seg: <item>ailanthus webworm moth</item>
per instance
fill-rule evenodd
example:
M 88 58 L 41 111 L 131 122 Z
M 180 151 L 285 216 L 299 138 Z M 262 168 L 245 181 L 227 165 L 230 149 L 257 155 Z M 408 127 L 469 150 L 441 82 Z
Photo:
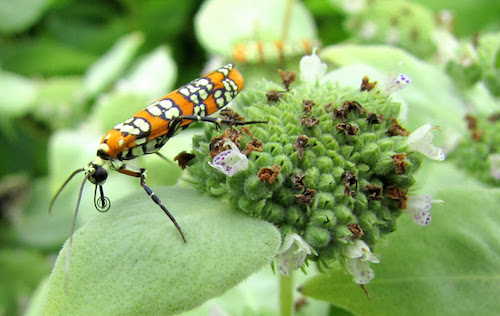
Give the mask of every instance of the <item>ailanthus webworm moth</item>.
M 132 117 L 117 125 L 105 134 L 98 148 L 96 158 L 85 167 L 75 170 L 62 185 L 53 198 L 49 207 L 49 213 L 58 195 L 76 174 L 84 171 L 85 175 L 80 188 L 72 226 L 70 240 L 71 244 L 84 185 L 87 180 L 95 184 L 94 205 L 99 212 L 106 212 L 110 207 L 110 201 L 104 194 L 103 187 L 108 175 L 106 168 L 117 171 L 123 174 L 140 178 L 140 184 L 153 201 L 157 204 L 170 219 L 179 232 L 184 242 L 186 241 L 183 231 L 174 218 L 158 197 L 146 184 L 146 169 L 129 165 L 125 162 L 140 156 L 154 153 L 165 159 L 158 151 L 171 138 L 194 122 L 202 121 L 217 124 L 243 125 L 266 122 L 262 121 L 238 121 L 224 118 L 208 117 L 227 105 L 243 88 L 244 81 L 242 76 L 233 64 L 227 64 L 185 85 L 155 101 Z
M 257 62 L 261 63 L 275 61 L 284 62 L 286 57 L 287 56 L 306 55 L 312 53 L 313 43 L 307 39 L 303 39 L 299 41 L 284 41 L 280 40 L 268 41 L 251 41 L 238 42 L 233 46 L 231 54 L 233 59 L 239 62 L 246 63 L 253 63 Z

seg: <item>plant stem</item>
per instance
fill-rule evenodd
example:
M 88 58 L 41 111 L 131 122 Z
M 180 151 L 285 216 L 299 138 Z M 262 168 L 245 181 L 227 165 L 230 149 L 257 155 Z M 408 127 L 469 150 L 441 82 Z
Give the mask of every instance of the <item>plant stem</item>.
M 290 276 L 285 276 L 280 274 L 279 280 L 280 284 L 280 316 L 294 316 L 294 303 L 293 296 L 294 284 L 293 275 L 294 271 L 290 271 Z
M 288 0 L 286 3 L 282 26 L 282 30 L 281 39 L 284 44 L 287 40 L 290 22 L 295 0 Z

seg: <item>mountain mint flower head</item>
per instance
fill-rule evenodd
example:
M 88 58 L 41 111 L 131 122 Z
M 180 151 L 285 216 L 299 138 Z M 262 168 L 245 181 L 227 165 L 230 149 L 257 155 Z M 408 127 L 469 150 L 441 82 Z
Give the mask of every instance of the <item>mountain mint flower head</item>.
M 326 74 L 327 66 L 326 64 L 321 62 L 320 58 L 313 52 L 312 54 L 303 57 L 300 62 L 300 77 L 303 82 L 315 82 L 322 78 Z
M 315 261 L 321 271 L 327 271 L 333 262 L 342 261 L 358 284 L 367 284 L 375 275 L 368 265 L 379 261 L 370 251 L 381 238 L 395 230 L 397 218 L 405 212 L 428 211 L 428 205 L 406 194 L 416 181 L 414 176 L 424 160 L 420 152 L 442 152 L 431 145 L 430 124 L 426 132 L 419 130 L 411 134 L 397 120 L 401 105 L 385 94 L 368 77 L 360 78 L 360 87 L 340 87 L 334 83 L 318 81 L 327 66 L 314 54 L 303 58 L 301 65 L 301 82 L 286 81 L 289 92 L 278 94 L 284 87 L 269 81 L 263 81 L 244 91 L 235 99 L 241 115 L 249 119 L 269 122 L 240 127 L 228 126 L 218 129 L 212 124 L 206 124 L 205 134 L 193 137 L 194 159 L 190 161 L 188 170 L 193 179 L 192 183 L 202 192 L 226 200 L 236 209 L 249 215 L 272 223 L 282 232 L 283 246 L 276 259 L 278 268 L 285 276 L 308 261 Z
M 438 29 L 435 19 L 435 13 L 421 4 L 409 1 L 363 1 L 363 4 L 355 6 L 356 10 L 346 14 L 345 25 L 348 32 L 351 32 L 351 41 L 368 44 L 394 44 L 420 57 L 428 57 L 432 55 L 436 52 L 436 44 L 433 40 L 433 34 Z M 338 0 L 330 1 L 331 2 L 339 2 Z M 354 1 L 342 1 L 350 3 Z M 347 8 L 353 6 L 351 3 Z
M 353 282 L 360 284 L 366 284 L 370 282 L 375 276 L 374 271 L 369 267 L 370 262 L 373 263 L 380 263 L 379 259 L 371 253 L 370 249 L 366 243 L 361 240 L 357 239 L 350 244 L 343 246 L 343 253 L 345 257 L 345 261 L 348 272 L 353 276 Z
M 462 168 L 482 182 L 495 187 L 500 186 L 500 112 L 496 112 L 486 116 L 481 114 L 474 115 L 470 114 L 465 116 L 468 129 L 468 135 L 462 139 L 453 151 L 449 153 L 450 158 L 458 167 Z
M 432 132 L 433 128 L 431 124 L 425 124 L 409 135 L 407 141 L 407 145 L 410 151 L 415 151 L 419 152 L 429 158 L 435 160 L 442 161 L 446 159 L 443 149 L 437 147 L 432 144 L 433 136 Z
M 282 246 L 280 250 L 276 259 L 276 262 L 279 272 L 286 276 L 289 276 L 291 271 L 297 270 L 299 268 L 303 265 L 307 256 L 315 253 L 313 249 L 303 240 L 301 236 L 295 233 L 292 233 L 285 236 Z
M 229 145 L 231 149 L 226 150 L 218 154 L 214 157 L 213 162 L 208 162 L 208 164 L 223 173 L 230 177 L 239 172 L 248 168 L 248 159 L 245 155 L 241 153 L 238 147 L 230 140 L 226 140 L 224 144 L 225 146 Z

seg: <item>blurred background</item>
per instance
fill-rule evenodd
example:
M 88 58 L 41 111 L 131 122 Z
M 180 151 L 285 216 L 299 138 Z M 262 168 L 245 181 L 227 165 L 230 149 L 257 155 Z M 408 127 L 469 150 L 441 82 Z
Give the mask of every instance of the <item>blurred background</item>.
M 247 86 L 262 78 L 281 81 L 276 69 L 297 70 L 299 58 L 319 47 L 318 53 L 333 69 L 358 62 L 374 64 L 382 74 L 398 67 L 396 60 L 370 60 L 372 54 L 360 48 L 371 45 L 387 45 L 401 49 L 402 53 L 430 65 L 447 76 L 446 88 L 437 92 L 454 104 L 456 120 L 449 118 L 456 135 L 467 130 L 463 115 L 472 108 L 488 115 L 493 109 L 473 103 L 477 95 L 456 93 L 472 90 L 481 82 L 481 100 L 498 105 L 500 2 L 484 0 L 473 1 L 455 0 L 376 1 L 306 0 L 302 1 L 234 0 L 179 1 L 161 0 L 89 0 L 0 0 L 0 221 L 0 315 L 18 315 L 26 312 L 33 292 L 42 279 L 47 277 L 59 250 L 69 234 L 78 185 L 70 185 L 56 203 L 51 216 L 47 212 L 51 197 L 72 171 L 85 165 L 95 157 L 95 150 L 105 132 L 161 96 L 212 69 L 228 62 L 235 62 L 245 76 Z M 137 162 L 150 170 L 150 185 L 173 185 L 181 174 L 181 169 L 154 156 Z M 137 180 L 111 175 L 106 193 L 112 201 L 140 189 Z M 191 147 L 190 139 L 197 129 L 193 128 L 170 141 L 162 152 L 170 158 Z M 92 192 L 88 189 L 83 198 L 81 224 L 97 214 L 92 204 Z M 414 128 L 432 119 L 433 111 L 428 115 L 407 120 Z M 352 52 L 336 55 L 347 44 L 361 54 L 352 60 Z M 480 51 L 481 39 L 489 37 L 493 47 Z M 482 61 L 496 58 L 496 63 L 486 63 Z

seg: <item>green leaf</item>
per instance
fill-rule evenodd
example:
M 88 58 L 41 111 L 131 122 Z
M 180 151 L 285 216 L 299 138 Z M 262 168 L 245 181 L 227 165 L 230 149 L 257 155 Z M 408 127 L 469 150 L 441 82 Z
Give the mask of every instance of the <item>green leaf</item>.
M 164 94 L 168 93 L 172 89 L 176 79 L 177 73 L 177 67 L 169 49 L 165 46 L 161 46 L 150 53 L 142 57 L 133 67 L 130 73 L 118 82 L 117 86 L 117 90 L 125 92 L 142 94 L 147 96 L 152 100 L 157 99 Z
M 114 89 L 108 93 L 100 96 L 96 103 L 90 116 L 90 121 L 99 128 L 106 130 L 129 118 L 135 113 L 143 109 L 153 101 L 168 93 L 171 90 L 176 78 L 177 71 L 175 63 L 169 51 L 166 47 L 160 47 L 147 55 L 142 57 L 132 68 L 129 74 L 120 79 Z
M 18 249 L 4 249 L 0 250 L 0 285 L 0 311 L 5 315 L 21 315 L 21 302 L 26 300 L 44 275 L 48 273 L 50 268 L 46 258 L 37 252 Z
M 226 312 L 219 315 L 250 315 L 254 316 L 259 315 L 279 315 L 280 307 L 278 303 L 280 294 L 279 285 L 280 274 L 274 274 L 270 266 L 266 266 L 256 274 L 254 274 L 236 287 L 228 291 L 223 295 L 210 300 L 206 302 L 201 306 L 197 308 L 181 314 L 183 316 L 199 316 L 214 315 L 210 311 L 218 310 L 216 311 Z M 305 304 L 295 314 L 299 316 L 322 315 L 327 315 L 329 304 L 323 301 L 306 298 Z M 306 275 L 301 271 L 294 272 L 294 280 L 298 281 L 296 284 L 306 280 L 311 275 Z M 293 299 L 296 303 L 305 296 L 295 290 Z M 308 269 L 308 274 L 315 273 L 312 269 Z
M 500 214 L 497 209 L 500 202 L 500 190 L 471 187 L 449 188 L 439 191 L 435 196 L 445 201 L 442 207 L 433 206 L 433 219 L 429 227 L 423 228 L 413 224 L 409 218 L 401 219 L 398 231 L 390 235 L 387 246 L 378 249 L 377 255 L 382 263 L 372 266 L 377 276 L 367 287 L 371 295 L 370 302 L 359 286 L 351 282 L 351 277 L 339 270 L 330 276 L 322 275 L 313 278 L 305 283 L 302 288 L 303 293 L 314 298 L 325 300 L 358 315 L 485 315 L 500 310 L 500 304 L 495 294 L 500 292 L 500 286 L 498 270 L 500 258 L 500 238 L 498 232 L 500 228 Z
M 85 71 L 87 67 L 95 61 L 97 57 L 93 54 L 73 47 L 49 38 L 34 37 L 34 38 L 12 41 L 0 40 L 0 58 L 5 69 L 14 72 L 25 75 L 38 77 L 42 76 L 65 75 L 70 75 L 79 74 Z
M 0 33 L 13 33 L 25 30 L 32 25 L 37 22 L 51 2 L 47 0 L 18 0 L 14 1 L 0 1 Z
M 195 31 L 200 44 L 211 53 L 230 56 L 234 45 L 239 42 L 246 41 L 272 41 L 283 40 L 282 30 L 288 4 L 292 3 L 287 30 L 287 41 L 300 46 L 300 40 L 307 39 L 314 42 L 316 38 L 316 29 L 313 17 L 301 2 L 284 0 L 272 1 L 263 0 L 245 1 L 219 0 L 211 0 L 204 2 L 195 18 Z
M 176 229 L 165 215 L 143 191 L 115 203 L 113 210 L 96 217 L 75 233 L 69 272 L 66 276 L 65 269 L 68 246 L 67 242 L 57 261 L 49 282 L 47 293 L 41 315 L 76 314 L 172 314 L 193 308 L 210 298 L 220 295 L 269 263 L 274 257 L 280 245 L 280 232 L 269 223 L 252 218 L 231 209 L 228 205 L 218 200 L 200 195 L 191 188 L 157 188 L 157 194 L 174 215 L 185 233 L 187 243 L 183 243 Z M 65 280 L 68 288 L 65 293 Z
M 24 115 L 29 111 L 34 104 L 36 93 L 37 95 L 37 85 L 31 80 L 9 72 L 0 71 L 0 110 L 1 116 L 7 116 L 7 117 Z
M 110 86 L 125 70 L 125 69 L 130 63 L 132 59 L 145 39 L 141 33 L 133 33 L 123 37 L 117 41 L 111 49 L 95 63 L 89 68 L 84 77 L 84 84 L 83 91 L 87 98 L 92 98 Z
M 38 82 L 39 86 L 36 97 L 36 105 L 33 110 L 33 115 L 39 120 L 47 123 L 54 128 L 60 128 L 74 126 L 79 123 L 84 115 L 83 105 L 80 94 L 82 81 L 80 77 L 72 76 L 70 77 L 52 77 Z

